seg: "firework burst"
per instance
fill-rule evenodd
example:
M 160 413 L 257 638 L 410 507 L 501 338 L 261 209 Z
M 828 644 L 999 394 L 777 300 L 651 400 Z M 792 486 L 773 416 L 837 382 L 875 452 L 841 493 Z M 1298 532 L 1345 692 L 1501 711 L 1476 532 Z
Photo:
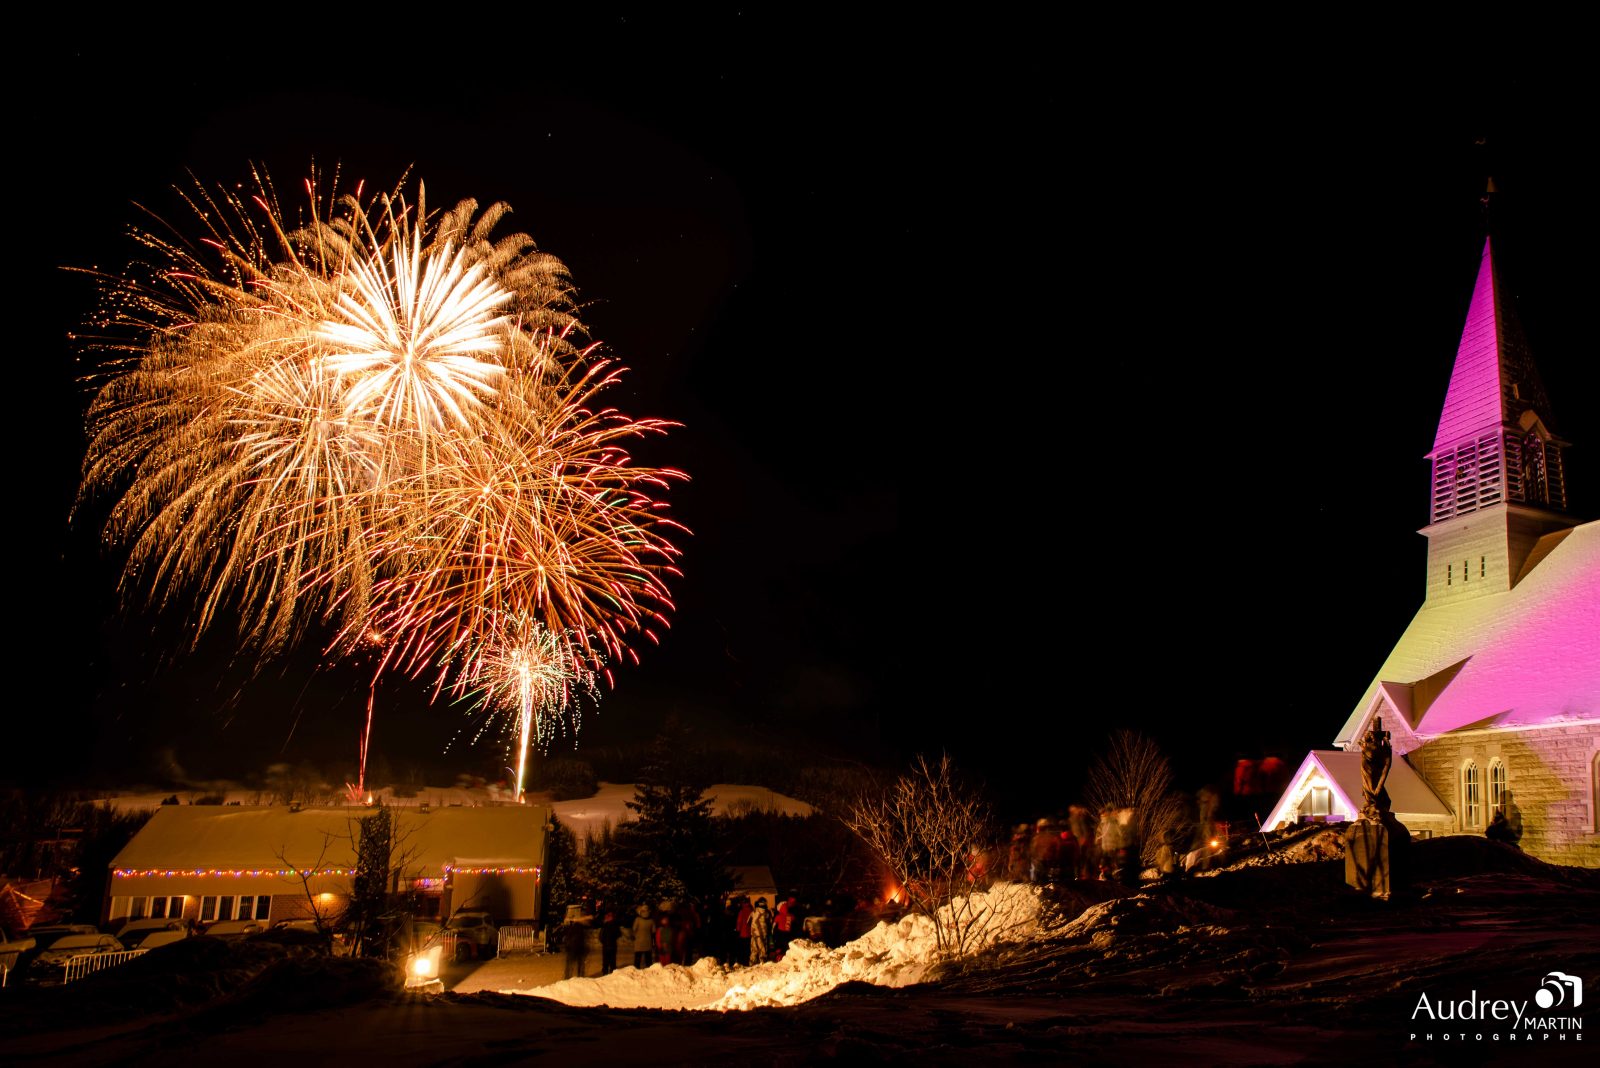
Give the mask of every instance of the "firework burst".
M 517 709 L 528 724 L 557 724 L 608 659 L 625 654 L 635 635 L 654 636 L 671 606 L 665 583 L 677 556 L 659 495 L 682 473 L 634 464 L 623 445 L 672 424 L 629 418 L 600 403 L 621 372 L 585 344 L 566 267 L 522 233 L 492 237 L 508 208 L 466 202 L 431 216 L 420 186 L 413 207 L 402 192 L 319 197 L 316 175 L 306 182 L 310 221 L 290 226 L 269 180 L 259 174 L 250 197 L 196 186 L 187 196 L 202 225 L 195 241 L 154 229 L 135 232 L 159 266 L 110 281 L 98 344 L 116 353 L 88 411 L 90 444 L 79 507 L 101 494 L 112 498 L 105 538 L 129 550 L 121 589 L 128 598 L 191 604 L 197 636 L 227 611 L 238 616 L 241 645 L 264 657 L 301 638 L 312 622 L 330 621 L 341 653 L 383 636 L 379 670 L 439 666 L 438 684 L 466 685 L 497 705 L 520 670 Z
M 581 697 L 598 700 L 595 673 L 585 656 L 578 655 L 569 635 L 548 630 L 541 620 L 525 612 L 505 612 L 494 617 L 486 633 L 466 649 L 454 684 L 457 690 L 477 692 L 479 709 L 508 716 L 517 755 L 515 797 L 523 797 L 528 753 L 533 746 L 545 751 L 556 736 L 569 728 L 575 735 L 581 723 Z

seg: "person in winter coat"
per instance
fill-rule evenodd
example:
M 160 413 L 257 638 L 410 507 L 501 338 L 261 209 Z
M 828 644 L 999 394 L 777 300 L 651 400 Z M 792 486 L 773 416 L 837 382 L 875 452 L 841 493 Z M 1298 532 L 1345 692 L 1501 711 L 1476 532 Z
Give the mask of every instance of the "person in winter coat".
M 655 925 L 651 919 L 649 906 L 641 905 L 636 908 L 636 917 L 632 925 L 632 934 L 634 949 L 634 968 L 641 969 L 649 967 L 651 963 L 651 948 Z
M 602 952 L 601 975 L 607 975 L 616 970 L 617 949 L 621 933 L 621 925 L 614 911 L 607 910 L 603 916 L 599 935 Z
M 690 956 L 690 945 L 697 925 L 695 913 L 689 903 L 680 903 L 673 911 L 671 917 L 673 932 L 673 961 L 686 966 L 692 963 Z
M 775 940 L 778 958 L 781 959 L 786 954 L 789 944 L 794 936 L 796 899 L 792 897 L 779 904 L 774 918 Z
M 750 920 L 750 951 L 749 962 L 752 966 L 767 962 L 771 954 L 771 940 L 774 927 L 774 919 L 765 899 L 757 898 Z
M 1116 810 L 1108 805 L 1102 808 L 1096 834 L 1097 851 L 1100 859 L 1099 879 L 1104 880 L 1116 878 L 1115 868 L 1117 852 L 1121 845 L 1121 829 L 1116 816 Z
M 747 951 L 750 932 L 750 918 L 753 911 L 750 899 L 747 895 L 742 895 L 737 899 L 732 930 L 734 940 L 727 959 L 735 964 Z
M 1058 864 L 1059 850 L 1059 837 L 1047 819 L 1041 818 L 1036 825 L 1036 829 L 1029 844 L 1029 880 L 1036 883 L 1043 883 L 1049 880 L 1051 870 Z
M 584 970 L 589 928 L 587 924 L 576 919 L 566 923 L 562 930 L 562 939 L 566 960 L 564 974 L 564 978 L 584 977 Z
M 673 952 L 674 931 L 672 925 L 670 912 L 662 911 L 655 920 L 654 937 L 655 960 L 662 965 L 674 963 Z

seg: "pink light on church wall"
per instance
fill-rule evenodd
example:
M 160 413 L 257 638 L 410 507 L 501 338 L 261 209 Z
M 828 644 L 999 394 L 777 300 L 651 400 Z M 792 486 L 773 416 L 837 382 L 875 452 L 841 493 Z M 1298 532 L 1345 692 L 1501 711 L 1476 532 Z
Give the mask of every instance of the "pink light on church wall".
M 1600 718 L 1600 524 L 1587 524 L 1569 532 L 1562 543 L 1509 593 L 1444 608 L 1453 618 L 1440 620 L 1439 631 L 1456 634 L 1458 650 L 1440 649 L 1445 658 L 1466 657 L 1466 663 L 1426 711 L 1418 733 L 1430 737 L 1483 723 L 1533 725 Z

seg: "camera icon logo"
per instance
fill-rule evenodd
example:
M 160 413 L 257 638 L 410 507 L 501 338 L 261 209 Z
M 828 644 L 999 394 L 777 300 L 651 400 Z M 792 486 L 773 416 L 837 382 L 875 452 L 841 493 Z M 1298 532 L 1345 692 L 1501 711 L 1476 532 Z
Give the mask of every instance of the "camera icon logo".
M 1533 998 L 1540 1008 L 1547 1009 L 1568 1004 L 1567 994 L 1570 990 L 1570 1007 L 1574 1008 L 1581 1007 L 1583 1000 L 1583 982 L 1581 978 L 1557 971 L 1545 975 Z

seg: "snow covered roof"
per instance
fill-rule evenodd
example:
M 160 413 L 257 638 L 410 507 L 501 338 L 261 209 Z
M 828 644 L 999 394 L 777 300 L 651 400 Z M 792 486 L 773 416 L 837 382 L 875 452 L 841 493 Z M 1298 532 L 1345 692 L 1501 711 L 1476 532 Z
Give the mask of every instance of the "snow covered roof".
M 161 806 L 113 861 L 113 868 L 136 870 L 247 870 L 354 866 L 354 835 L 359 821 L 373 810 L 352 806 L 295 810 L 285 806 L 176 806 Z M 391 809 L 396 823 L 396 855 L 407 857 L 406 872 L 424 877 L 442 877 L 445 866 L 486 866 L 480 858 L 494 858 L 498 867 L 542 865 L 547 811 L 543 806 L 464 807 Z
M 1508 591 L 1423 605 L 1360 699 L 1335 741 L 1338 746 L 1353 744 L 1380 686 L 1386 682 L 1415 687 L 1408 715 L 1418 736 L 1430 737 L 1471 726 L 1534 726 L 1600 718 L 1600 522 L 1592 522 L 1540 538 L 1521 579 Z M 1434 685 L 1417 687 L 1427 679 Z
M 1331 750 L 1314 750 L 1309 753 L 1291 779 L 1288 787 L 1262 825 L 1271 829 L 1284 819 L 1294 819 L 1307 787 L 1319 780 L 1327 784 L 1335 796 L 1337 813 L 1352 818 L 1360 814 L 1364 797 L 1361 766 L 1362 756 L 1359 751 Z M 1385 787 L 1390 797 L 1392 811 L 1398 815 L 1450 816 L 1450 811 L 1427 784 L 1404 759 L 1397 756 L 1393 761 Z

